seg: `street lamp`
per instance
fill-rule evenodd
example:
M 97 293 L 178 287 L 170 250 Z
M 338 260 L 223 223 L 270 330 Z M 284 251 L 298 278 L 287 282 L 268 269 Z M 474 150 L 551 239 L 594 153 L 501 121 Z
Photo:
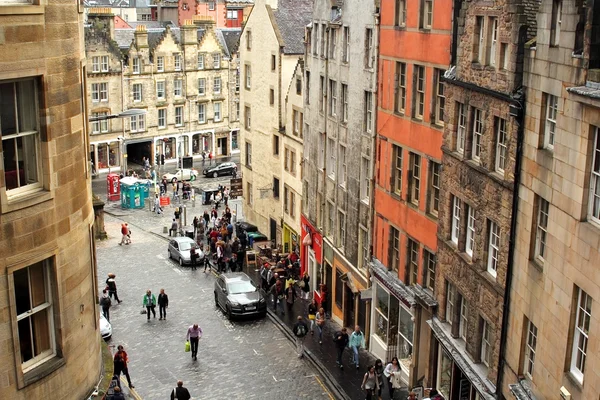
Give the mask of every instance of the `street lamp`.
M 143 109 L 129 109 L 117 114 L 89 116 L 88 122 L 95 122 L 118 118 L 129 118 L 135 116 L 139 116 L 147 114 L 147 110 Z M 126 165 L 125 164 L 127 156 L 125 152 L 125 138 L 120 136 L 119 140 L 120 144 L 121 160 L 121 166 L 123 175 L 125 175 L 127 171 Z M 125 128 L 123 124 L 123 135 L 125 132 Z

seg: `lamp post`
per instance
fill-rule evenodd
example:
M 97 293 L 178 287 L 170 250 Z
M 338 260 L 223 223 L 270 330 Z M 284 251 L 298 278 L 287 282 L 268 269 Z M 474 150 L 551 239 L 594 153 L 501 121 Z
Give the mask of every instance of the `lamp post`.
M 139 116 L 147 114 L 147 110 L 141 109 L 129 109 L 117 114 L 106 115 L 102 115 L 90 116 L 88 120 L 90 122 L 97 122 L 111 119 L 120 118 L 129 118 L 135 116 Z M 124 175 L 126 174 L 127 168 L 126 162 L 127 158 L 124 133 L 125 133 L 125 128 L 123 124 L 123 137 L 119 138 L 120 145 L 121 159 L 121 167 Z

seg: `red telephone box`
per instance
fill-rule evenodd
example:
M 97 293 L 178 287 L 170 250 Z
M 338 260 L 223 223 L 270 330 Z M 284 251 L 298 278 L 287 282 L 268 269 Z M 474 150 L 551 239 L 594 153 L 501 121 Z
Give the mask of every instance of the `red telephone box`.
M 112 174 L 112 173 L 107 175 L 107 195 L 108 201 L 120 201 L 120 179 L 118 174 Z

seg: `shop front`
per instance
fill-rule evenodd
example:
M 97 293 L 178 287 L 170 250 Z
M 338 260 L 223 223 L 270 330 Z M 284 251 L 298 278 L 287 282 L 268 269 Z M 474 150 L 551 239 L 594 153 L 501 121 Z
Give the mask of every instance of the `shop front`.
M 302 213 L 301 218 L 301 233 L 300 252 L 301 274 L 307 271 L 311 279 L 313 290 L 319 290 L 319 286 L 323 281 L 323 270 L 322 272 L 323 259 L 322 248 L 323 238 L 320 232 L 310 223 Z
M 94 172 L 108 172 L 108 171 L 120 168 L 121 152 L 120 148 L 121 146 L 120 141 L 116 140 L 112 141 L 90 143 L 90 154 L 93 165 Z
M 298 251 L 298 236 L 297 232 L 284 222 L 283 225 L 283 238 L 282 236 L 283 241 L 282 246 L 283 244 L 283 253 L 289 253 L 293 251 Z

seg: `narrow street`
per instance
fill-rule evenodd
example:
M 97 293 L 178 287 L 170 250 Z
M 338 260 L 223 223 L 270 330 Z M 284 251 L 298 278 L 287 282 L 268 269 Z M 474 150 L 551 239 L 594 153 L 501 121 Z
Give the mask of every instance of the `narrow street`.
M 132 227 L 132 246 L 119 246 L 118 233 L 121 221 L 107 215 L 105 224 L 110 239 L 98 243 L 97 249 L 99 284 L 102 290 L 108 272 L 115 272 L 119 296 L 123 302 L 111 308 L 113 335 L 110 345 L 123 344 L 130 357 L 129 371 L 136 391 L 143 399 L 165 399 L 180 378 L 195 399 L 240 399 L 269 398 L 304 399 L 331 399 L 320 378 L 304 360 L 298 360 L 293 346 L 268 318 L 256 320 L 229 322 L 221 311 L 215 308 L 213 297 L 214 275 L 181 267 L 167 259 L 167 241 L 137 227 L 134 219 L 127 219 Z M 169 296 L 168 319 L 160 322 L 158 317 L 147 323 L 145 315 L 141 315 L 142 298 L 147 288 L 157 294 L 162 287 Z M 197 322 L 204 331 L 199 347 L 198 361 L 192 361 L 190 354 L 184 352 L 185 335 L 188 327 Z

